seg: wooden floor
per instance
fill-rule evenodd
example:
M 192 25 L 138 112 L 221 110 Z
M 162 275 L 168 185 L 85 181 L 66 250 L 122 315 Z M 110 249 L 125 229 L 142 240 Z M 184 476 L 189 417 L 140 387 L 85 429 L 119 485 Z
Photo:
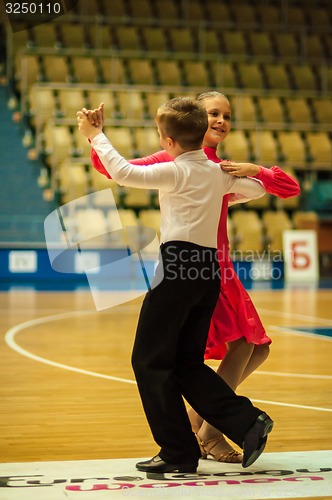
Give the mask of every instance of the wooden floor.
M 0 360 L 1 392 L 1 462 L 12 462 L 143 457 L 155 454 L 157 448 L 153 441 L 142 410 L 130 363 L 130 355 L 141 298 L 102 312 L 96 311 L 89 291 L 65 292 L 41 292 L 18 289 L 0 293 L 0 333 L 1 337 Z M 300 287 L 280 290 L 258 290 L 249 292 L 273 341 L 270 357 L 261 368 L 239 387 L 238 392 L 249 397 L 272 416 L 275 422 L 275 427 L 269 438 L 266 451 L 332 450 L 332 338 L 296 332 L 291 328 L 324 327 L 332 328 L 332 290 Z

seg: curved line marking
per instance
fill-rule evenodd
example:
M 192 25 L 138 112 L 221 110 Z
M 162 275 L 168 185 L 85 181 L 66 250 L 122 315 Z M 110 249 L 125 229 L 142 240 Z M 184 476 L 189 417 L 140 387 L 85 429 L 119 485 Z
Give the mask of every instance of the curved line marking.
M 78 315 L 87 315 L 96 312 L 94 311 L 77 311 L 64 313 L 32 320 L 17 325 L 7 331 L 4 338 L 9 347 L 18 353 L 35 361 L 66 370 L 75 372 L 90 376 L 111 380 L 123 383 L 127 383 L 136 385 L 136 381 L 112 376 L 86 370 L 55 362 L 36 355 L 24 349 L 17 344 L 15 340 L 15 335 L 21 331 L 27 328 L 50 321 L 54 321 Z M 308 406 L 264 400 L 252 399 L 253 402 L 303 409 L 327 412 L 332 412 L 332 409 L 326 408 Z M 283 376 L 303 377 L 307 378 L 310 377 L 306 374 L 279 374 L 275 372 L 255 372 L 256 374 L 260 373 Z M 316 375 L 311 378 L 326 378 L 326 376 L 318 376 Z
M 5 335 L 5 341 L 10 348 L 22 355 L 34 360 L 35 361 L 59 368 L 87 375 L 130 384 L 136 384 L 136 382 L 132 380 L 107 375 L 95 372 L 85 370 L 60 363 L 58 363 L 36 355 L 24 349 L 17 344 L 14 338 L 17 333 L 25 329 L 36 325 L 45 323 L 49 321 L 53 321 L 77 315 L 87 314 L 91 314 L 96 311 L 78 311 L 74 312 L 69 312 L 32 320 L 20 324 L 10 329 Z

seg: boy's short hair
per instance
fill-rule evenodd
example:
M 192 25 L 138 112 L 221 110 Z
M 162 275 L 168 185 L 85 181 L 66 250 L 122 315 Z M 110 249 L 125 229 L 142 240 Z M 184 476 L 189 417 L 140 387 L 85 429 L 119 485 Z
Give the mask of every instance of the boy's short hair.
M 165 137 L 170 137 L 178 143 L 184 149 L 194 150 L 202 148 L 203 139 L 208 127 L 208 117 L 205 107 L 196 100 L 186 97 L 179 97 L 169 100 L 158 108 L 155 119 L 159 127 L 161 134 Z

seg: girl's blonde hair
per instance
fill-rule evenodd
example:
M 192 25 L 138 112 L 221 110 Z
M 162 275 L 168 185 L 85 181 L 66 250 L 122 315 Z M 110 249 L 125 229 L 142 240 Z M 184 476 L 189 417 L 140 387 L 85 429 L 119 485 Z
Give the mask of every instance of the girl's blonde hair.
M 197 101 L 202 102 L 207 99 L 210 98 L 217 98 L 217 97 L 226 99 L 229 103 L 229 99 L 223 94 L 217 91 L 208 91 L 210 92 L 205 92 L 198 95 L 196 98 Z

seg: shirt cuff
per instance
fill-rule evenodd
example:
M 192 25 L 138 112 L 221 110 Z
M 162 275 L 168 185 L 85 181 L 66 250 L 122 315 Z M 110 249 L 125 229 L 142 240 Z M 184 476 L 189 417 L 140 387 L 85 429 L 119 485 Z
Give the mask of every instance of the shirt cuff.
M 106 140 L 107 142 L 107 139 L 104 133 L 102 132 L 101 132 L 98 134 L 90 141 L 92 146 L 96 145 L 101 144 Z
M 260 169 L 258 173 L 254 176 L 253 177 L 263 182 L 271 182 L 274 178 L 274 173 L 272 169 L 266 168 L 262 166 L 259 166 Z

